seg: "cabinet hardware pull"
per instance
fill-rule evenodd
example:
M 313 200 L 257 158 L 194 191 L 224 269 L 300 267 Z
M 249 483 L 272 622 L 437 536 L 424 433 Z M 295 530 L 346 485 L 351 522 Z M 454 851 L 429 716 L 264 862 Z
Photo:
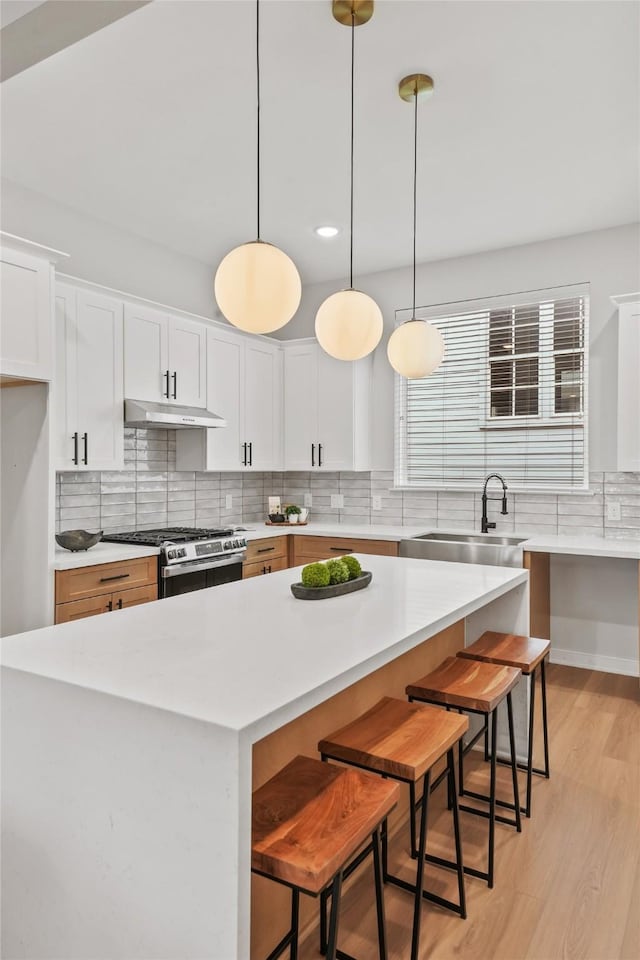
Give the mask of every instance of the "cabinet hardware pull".
M 173 380 L 173 399 L 177 399 L 177 371 L 174 371 L 172 376 Z
M 276 548 L 273 545 L 268 547 L 262 548 L 257 549 L 257 553 L 264 553 L 273 551 Z
M 311 445 L 311 453 L 312 467 L 316 466 L 315 465 L 315 445 L 313 442 Z
M 88 465 L 88 435 L 86 432 L 83 434 L 84 454 L 83 461 L 84 465 Z
M 318 443 L 318 466 L 321 467 L 322 465 L 322 444 Z
M 249 442 L 248 446 L 249 448 L 249 466 L 252 466 L 252 442 Z
M 262 570 L 262 574 L 265 575 L 267 571 L 266 568 L 266 566 L 263 566 Z
M 247 444 L 245 441 L 243 444 L 243 465 L 247 467 Z
M 268 568 L 267 572 L 270 573 L 272 572 L 272 568 L 270 564 L 268 567 Z
M 74 450 L 73 463 L 78 466 L 79 460 L 79 449 L 78 445 L 79 441 L 79 436 L 78 432 L 73 433 Z
M 119 598 L 117 602 L 117 607 L 118 609 L 122 609 L 123 607 L 123 602 L 122 598 Z
M 343 548 L 343 547 L 332 546 L 331 545 L 330 550 L 335 552 L 339 552 L 343 554 L 347 554 L 354 553 L 352 549 Z
M 131 574 L 127 573 L 126 574 L 122 574 L 100 578 L 100 582 L 109 582 L 129 578 Z
M 165 381 L 165 388 L 164 395 L 168 400 L 170 397 L 170 388 L 169 384 L 170 378 L 170 371 L 167 369 L 164 375 Z
M 113 603 L 110 599 L 107 605 L 107 609 L 110 613 L 113 609 Z

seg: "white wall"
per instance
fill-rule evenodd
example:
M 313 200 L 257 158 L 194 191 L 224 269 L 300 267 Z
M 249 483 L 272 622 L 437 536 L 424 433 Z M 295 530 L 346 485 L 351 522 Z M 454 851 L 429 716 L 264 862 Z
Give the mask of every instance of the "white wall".
M 616 470 L 616 439 L 615 435 L 617 364 L 617 337 L 610 295 L 640 290 L 640 240 L 637 223 L 625 226 L 419 265 L 417 279 L 417 301 L 422 306 L 589 281 L 591 286 L 590 339 L 590 470 Z M 355 285 L 375 298 L 384 313 L 385 333 L 374 359 L 374 469 L 391 469 L 393 465 L 393 374 L 386 357 L 386 342 L 393 329 L 396 310 L 411 307 L 411 270 L 404 268 L 355 278 Z M 322 299 L 345 284 L 338 282 L 308 286 L 304 289 L 302 305 L 296 317 L 277 335 L 282 339 L 313 335 L 315 314 Z
M 205 264 L 99 220 L 87 216 L 3 178 L 1 185 L 2 230 L 71 254 L 63 269 L 65 273 L 210 318 L 224 319 L 218 314 L 213 291 L 215 264 Z

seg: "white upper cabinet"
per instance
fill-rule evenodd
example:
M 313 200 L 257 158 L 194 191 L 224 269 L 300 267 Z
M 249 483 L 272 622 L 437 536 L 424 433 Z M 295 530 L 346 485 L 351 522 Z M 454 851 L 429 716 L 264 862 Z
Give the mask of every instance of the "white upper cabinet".
M 245 337 L 223 330 L 210 331 L 207 336 L 207 409 L 225 419 L 227 427 L 205 430 L 182 430 L 177 433 L 177 468 L 187 470 L 222 471 L 281 470 L 282 377 L 281 372 L 282 357 L 280 347 L 267 341 Z
M 2 309 L 0 313 L 0 374 L 4 376 L 32 380 L 49 381 L 53 379 L 54 365 L 54 315 L 53 292 L 54 276 L 53 261 L 64 255 L 32 243 L 4 235 L 0 252 L 0 288 L 2 292 Z
M 151 308 L 127 303 L 125 307 L 125 396 L 129 399 L 178 404 L 185 406 L 206 407 L 206 325 L 197 322 L 173 316 Z
M 124 469 L 123 437 L 123 304 L 120 300 L 60 283 L 56 291 L 56 332 L 57 336 L 56 399 L 57 469 L 62 470 L 108 470 Z
M 621 471 L 640 472 L 640 294 L 630 294 L 611 298 L 618 309 L 618 392 L 617 469 Z
M 284 469 L 289 470 L 323 470 L 330 471 L 370 469 L 370 413 L 371 357 L 352 363 L 335 360 L 327 355 L 315 341 L 299 341 L 284 345 Z

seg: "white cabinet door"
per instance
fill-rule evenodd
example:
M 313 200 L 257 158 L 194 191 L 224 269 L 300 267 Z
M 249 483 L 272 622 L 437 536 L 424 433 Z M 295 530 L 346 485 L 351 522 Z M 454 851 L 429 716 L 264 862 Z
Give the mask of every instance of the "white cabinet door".
M 123 388 L 123 306 L 120 301 L 101 295 L 60 285 L 56 295 L 57 314 L 58 366 L 56 378 L 58 386 L 56 403 L 58 447 L 58 469 L 89 471 L 122 469 L 124 465 Z
M 207 404 L 206 360 L 206 338 L 207 330 L 204 324 L 169 316 L 169 356 L 170 378 L 170 400 L 180 405 L 205 408 Z
M 124 391 L 127 399 L 140 400 L 152 402 L 167 402 L 170 390 L 170 380 L 168 334 L 168 319 L 167 315 L 149 308 L 132 304 L 125 304 L 124 335 Z
M 340 361 L 330 357 L 319 347 L 318 352 L 318 431 L 319 454 L 318 465 L 321 469 L 329 471 L 354 470 L 354 365 L 349 362 Z
M 260 341 L 247 340 L 244 349 L 244 366 L 243 387 L 244 403 L 243 432 L 242 441 L 248 443 L 246 467 L 256 470 L 277 470 L 282 469 L 281 443 L 282 391 L 282 361 L 281 350 L 276 346 Z
M 640 472 L 640 345 L 640 295 L 634 294 L 625 296 L 612 298 L 618 307 L 618 418 L 617 441 L 617 470 L 622 471 Z
M 0 263 L 0 285 L 2 292 L 2 309 L 0 313 L 0 374 L 18 378 L 41 380 L 52 380 L 54 365 L 53 342 L 52 268 L 48 261 L 3 246 Z
M 313 343 L 285 347 L 284 354 L 284 469 L 289 470 L 308 471 L 318 464 L 318 346 Z
M 243 462 L 242 451 L 242 399 L 243 343 L 239 339 L 210 331 L 207 336 L 207 409 L 227 420 L 227 427 L 206 430 L 206 455 L 204 469 L 212 471 L 233 471 L 241 469 Z M 187 440 L 196 439 L 189 436 L 197 431 L 181 431 Z

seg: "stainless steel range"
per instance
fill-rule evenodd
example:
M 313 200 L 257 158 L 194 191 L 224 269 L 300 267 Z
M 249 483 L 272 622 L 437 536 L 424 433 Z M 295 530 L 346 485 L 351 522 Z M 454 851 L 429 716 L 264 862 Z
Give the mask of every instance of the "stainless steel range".
M 102 539 L 109 542 L 160 547 L 158 597 L 164 598 L 242 579 L 242 564 L 246 554 L 247 540 L 240 534 L 230 529 L 207 529 L 181 527 L 107 534 Z

